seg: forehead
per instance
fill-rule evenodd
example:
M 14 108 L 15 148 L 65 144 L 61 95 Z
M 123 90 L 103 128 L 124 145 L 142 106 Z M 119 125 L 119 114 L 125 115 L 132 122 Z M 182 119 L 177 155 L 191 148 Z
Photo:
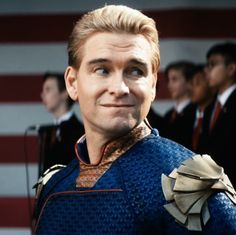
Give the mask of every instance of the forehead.
M 220 54 L 216 54 L 218 53 L 214 54 L 211 54 L 208 59 L 208 61 L 214 61 L 212 60 L 216 61 L 217 59 L 217 61 L 222 60 L 224 60 L 224 56 Z
M 183 79 L 183 74 L 181 69 L 171 68 L 170 70 L 169 68 L 168 75 L 168 79 Z
M 204 72 L 200 72 L 196 73 L 193 77 L 192 81 L 194 82 L 201 83 L 207 83 L 207 80 L 205 76 Z
M 152 52 L 150 43 L 148 41 L 145 37 L 141 35 L 137 35 L 122 33 L 121 34 L 115 33 L 96 33 L 88 38 L 83 47 L 83 52 L 82 63 L 98 58 L 105 58 L 113 61 L 135 59 L 133 58 L 143 60 L 147 63 L 151 63 Z
M 55 77 L 51 76 L 52 77 L 48 77 L 43 84 L 44 87 L 49 87 L 47 86 L 53 87 L 57 87 L 58 86 L 57 79 Z

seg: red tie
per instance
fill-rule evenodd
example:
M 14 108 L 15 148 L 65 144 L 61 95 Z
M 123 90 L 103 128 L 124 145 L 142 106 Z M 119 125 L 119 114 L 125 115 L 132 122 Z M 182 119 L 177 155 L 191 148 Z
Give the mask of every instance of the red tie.
M 214 112 L 212 116 L 210 127 L 210 129 L 211 131 L 214 127 L 217 120 L 222 109 L 221 103 L 218 101 L 217 100 L 215 107 Z
M 197 118 L 197 122 L 195 127 L 193 131 L 192 142 L 192 150 L 196 150 L 197 148 L 200 136 L 202 127 L 203 116 L 202 115 Z
M 171 114 L 171 116 L 170 121 L 173 122 L 176 120 L 178 114 L 176 110 L 173 110 Z

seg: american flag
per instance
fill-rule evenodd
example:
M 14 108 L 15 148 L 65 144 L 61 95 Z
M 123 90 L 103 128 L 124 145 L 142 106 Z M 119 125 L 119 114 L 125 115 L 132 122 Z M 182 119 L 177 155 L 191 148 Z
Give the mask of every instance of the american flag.
M 159 31 L 161 56 L 161 67 L 159 75 L 159 84 L 156 101 L 153 109 L 162 114 L 172 105 L 163 76 L 163 71 L 167 64 L 176 60 L 185 59 L 195 62 L 205 62 L 206 51 L 215 43 L 227 41 L 236 41 L 236 1 L 232 0 L 219 1 L 215 0 L 196 1 L 192 0 L 187 1 L 179 0 L 166 1 L 162 0 L 139 0 L 113 1 L 85 0 L 50 0 L 46 1 L 14 0 L 0 0 L 0 7 L 0 186 L 0 235 L 30 235 L 29 216 L 29 195 L 33 202 L 34 194 L 32 187 L 38 178 L 38 140 L 36 134 L 26 133 L 27 127 L 36 124 L 50 123 L 52 119 L 41 103 L 40 96 L 43 75 L 46 71 L 63 72 L 67 65 L 67 56 L 66 49 L 68 37 L 76 20 L 85 12 L 108 4 L 124 4 L 141 10 L 155 20 Z M 80 117 L 79 108 L 75 107 L 77 113 Z

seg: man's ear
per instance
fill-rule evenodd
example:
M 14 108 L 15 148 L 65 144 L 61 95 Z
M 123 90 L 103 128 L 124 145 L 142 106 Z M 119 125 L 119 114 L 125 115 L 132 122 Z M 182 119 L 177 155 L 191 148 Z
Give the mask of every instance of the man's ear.
M 231 77 L 235 77 L 236 73 L 236 63 L 230 63 L 227 67 L 230 75 Z
M 68 66 L 66 70 L 64 75 L 66 87 L 68 93 L 72 100 L 73 99 L 74 101 L 78 100 L 77 84 L 77 80 L 76 73 L 77 75 L 76 68 L 75 70 L 72 66 Z

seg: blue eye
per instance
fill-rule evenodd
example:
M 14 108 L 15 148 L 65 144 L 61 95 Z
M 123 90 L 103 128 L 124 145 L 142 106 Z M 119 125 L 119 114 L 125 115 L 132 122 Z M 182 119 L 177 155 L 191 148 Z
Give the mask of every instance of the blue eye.
M 129 69 L 126 71 L 126 73 L 127 75 L 136 77 L 140 77 L 144 75 L 144 73 L 141 69 L 134 67 Z
M 109 74 L 109 70 L 105 68 L 96 68 L 95 71 L 96 74 L 104 76 L 105 75 Z

